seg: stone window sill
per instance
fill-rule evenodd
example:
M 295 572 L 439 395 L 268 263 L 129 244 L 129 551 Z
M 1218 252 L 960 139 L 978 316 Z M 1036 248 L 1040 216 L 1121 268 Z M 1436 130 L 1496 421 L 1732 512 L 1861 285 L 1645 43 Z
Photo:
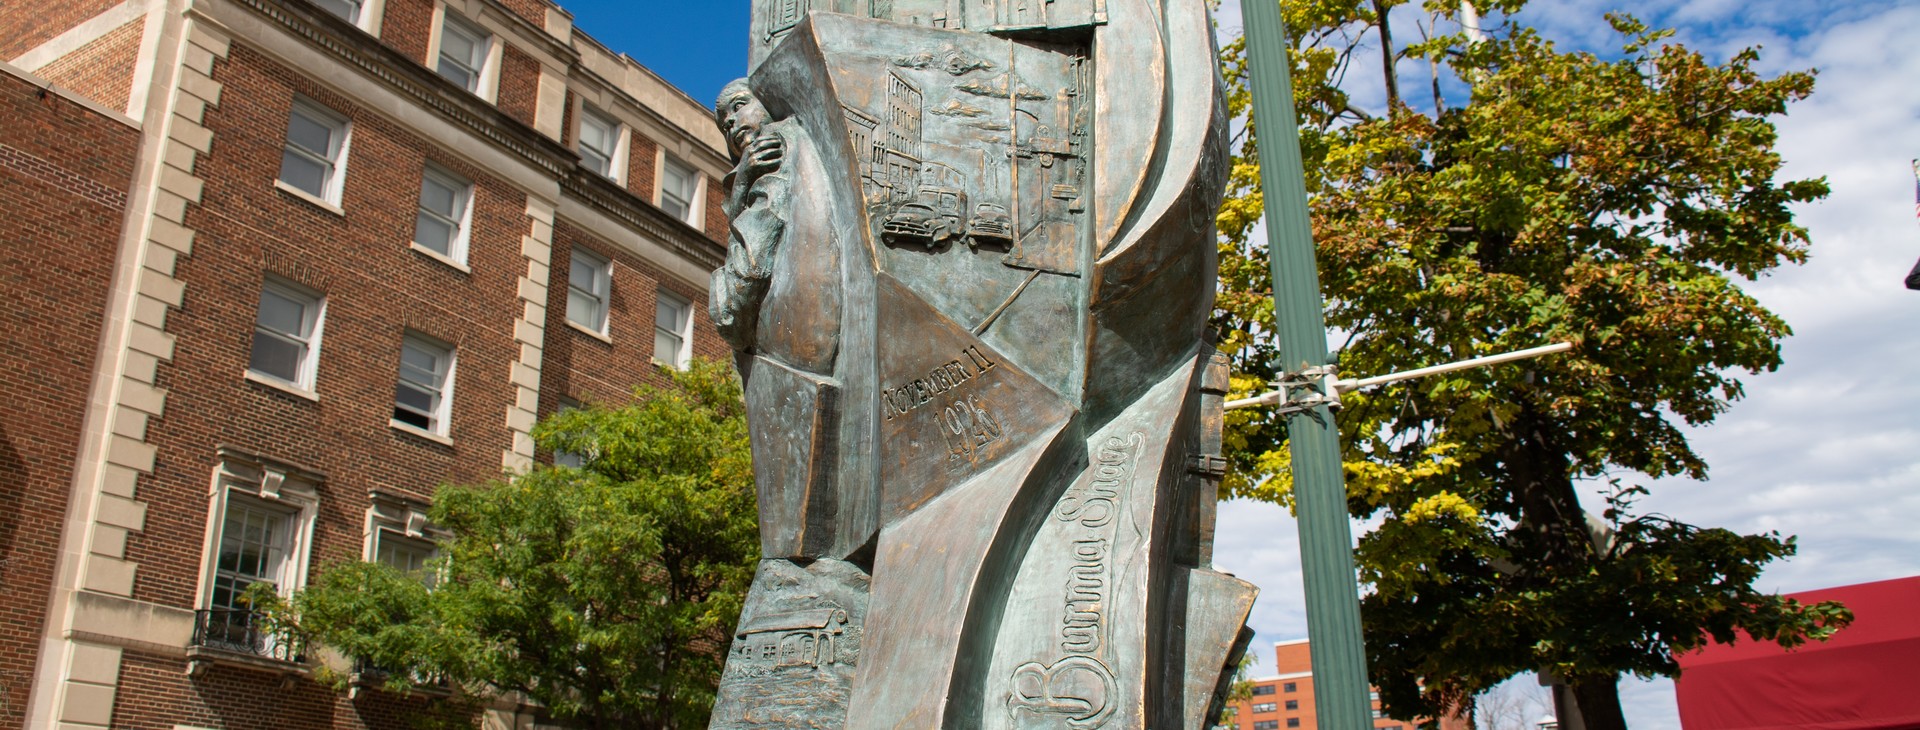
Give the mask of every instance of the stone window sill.
M 340 206 L 292 186 L 280 180 L 275 180 L 275 188 L 322 209 L 335 215 L 344 217 L 344 211 Z
M 245 380 L 300 398 L 317 403 L 320 399 L 317 392 L 268 376 L 261 375 L 249 369 L 245 374 Z

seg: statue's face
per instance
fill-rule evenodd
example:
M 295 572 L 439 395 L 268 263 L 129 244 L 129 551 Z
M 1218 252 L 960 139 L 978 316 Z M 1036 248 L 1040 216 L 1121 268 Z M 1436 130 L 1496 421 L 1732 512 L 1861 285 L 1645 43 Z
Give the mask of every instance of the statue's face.
M 768 114 L 759 101 L 751 93 L 738 93 L 728 98 L 721 111 L 720 126 L 734 152 L 738 154 L 750 142 L 757 136 L 761 128 L 768 121 Z

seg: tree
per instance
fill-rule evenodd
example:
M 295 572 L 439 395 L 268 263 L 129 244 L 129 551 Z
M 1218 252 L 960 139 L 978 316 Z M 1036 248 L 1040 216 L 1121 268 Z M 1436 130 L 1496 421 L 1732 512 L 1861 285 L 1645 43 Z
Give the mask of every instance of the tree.
M 1636 510 L 1640 476 L 1706 478 L 1707 465 L 1689 444 L 1682 426 L 1707 424 L 1743 393 L 1739 374 L 1775 369 L 1788 325 L 1740 289 L 1739 282 L 1806 258 L 1809 241 L 1788 207 L 1827 195 L 1823 179 L 1780 181 L 1772 118 L 1812 91 L 1813 73 L 1759 74 L 1751 48 L 1717 65 L 1626 15 L 1607 16 L 1621 43 L 1609 56 L 1564 51 L 1518 20 L 1524 0 L 1495 0 L 1487 33 L 1459 23 L 1467 4 L 1428 3 L 1415 43 L 1396 48 L 1387 18 L 1417 11 L 1399 0 L 1284 0 L 1308 188 L 1329 326 L 1347 338 L 1336 354 L 1343 373 L 1368 376 L 1567 340 L 1576 348 L 1568 354 L 1348 394 L 1340 417 L 1352 514 L 1381 520 L 1355 554 L 1369 591 L 1361 604 L 1372 676 L 1394 717 L 1439 716 L 1470 708 L 1473 696 L 1520 672 L 1540 670 L 1569 685 L 1590 729 L 1625 728 L 1615 686 L 1619 675 L 1674 675 L 1673 653 L 1746 634 L 1787 646 L 1824 637 L 1851 619 L 1838 604 L 1803 605 L 1752 587 L 1764 564 L 1794 554 L 1792 537 L 1738 534 Z M 1266 251 L 1247 235 L 1261 214 L 1255 132 L 1249 121 L 1237 141 L 1228 200 L 1221 209 L 1221 292 L 1215 320 L 1221 346 L 1235 358 L 1237 390 L 1254 392 L 1288 369 L 1274 350 Z M 1236 410 L 1228 421 L 1235 471 L 1223 487 L 1232 496 L 1288 500 L 1284 422 L 1270 413 Z M 1371 50 L 1382 49 L 1383 109 L 1363 110 L 1348 89 Z M 1249 101 L 1242 41 L 1222 53 L 1231 113 L 1243 119 Z M 1427 89 L 1405 95 L 1396 71 L 1412 66 L 1428 70 Z M 1583 488 L 1602 491 L 1609 507 L 1590 517 L 1578 501 Z
M 452 535 L 439 543 L 438 579 L 429 581 L 375 562 L 334 564 L 273 614 L 305 635 L 369 665 L 391 669 L 388 682 L 398 689 L 435 676 L 476 694 L 522 693 L 569 726 L 592 728 L 705 728 L 727 645 L 759 556 L 753 482 L 739 385 L 726 366 L 696 361 L 687 371 L 673 373 L 677 389 L 637 388 L 634 402 L 618 408 L 593 405 L 552 415 L 534 430 L 535 442 L 544 450 L 585 455 L 580 469 L 543 466 L 484 485 L 443 487 L 436 493 L 430 517 Z

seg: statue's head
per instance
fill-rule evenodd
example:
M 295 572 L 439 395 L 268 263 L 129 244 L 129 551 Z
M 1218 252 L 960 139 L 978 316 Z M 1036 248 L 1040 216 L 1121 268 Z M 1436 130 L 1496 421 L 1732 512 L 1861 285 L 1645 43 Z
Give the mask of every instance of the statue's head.
M 730 82 L 722 88 L 715 103 L 716 120 L 733 154 L 739 155 L 748 143 L 758 135 L 761 129 L 769 120 L 767 111 L 751 90 L 745 77 Z

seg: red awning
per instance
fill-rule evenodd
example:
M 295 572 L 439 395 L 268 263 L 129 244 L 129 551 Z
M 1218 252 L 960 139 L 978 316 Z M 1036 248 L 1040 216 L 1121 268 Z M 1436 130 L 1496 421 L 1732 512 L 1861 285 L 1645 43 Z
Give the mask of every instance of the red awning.
M 1687 730 L 1765 730 L 1782 729 L 1843 730 L 1920 729 L 1920 576 L 1789 594 L 1805 604 L 1837 599 L 1854 612 L 1855 622 L 1828 641 L 1785 650 L 1771 643 L 1748 640 L 1729 645 L 1715 645 L 1679 657 L 1682 673 L 1675 683 L 1682 725 Z

